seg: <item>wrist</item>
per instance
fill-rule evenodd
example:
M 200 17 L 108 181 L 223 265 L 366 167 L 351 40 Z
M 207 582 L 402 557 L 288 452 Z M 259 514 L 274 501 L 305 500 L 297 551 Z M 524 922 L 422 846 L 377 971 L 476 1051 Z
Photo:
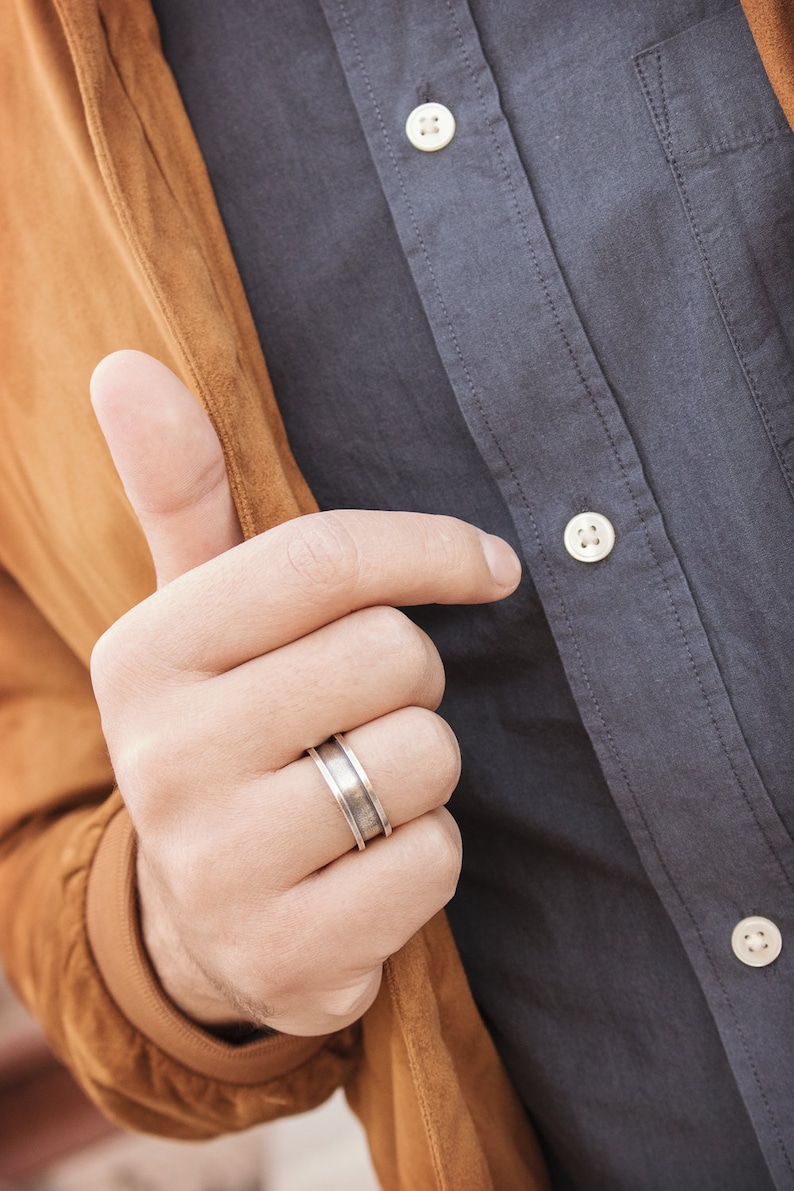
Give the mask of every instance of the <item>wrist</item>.
M 179 1011 L 198 1025 L 223 1038 L 234 1041 L 243 1039 L 261 1027 L 238 1012 L 232 1003 L 222 998 L 186 949 L 162 901 L 158 887 L 139 849 L 136 864 L 136 874 L 141 937 L 153 972 L 163 992 Z

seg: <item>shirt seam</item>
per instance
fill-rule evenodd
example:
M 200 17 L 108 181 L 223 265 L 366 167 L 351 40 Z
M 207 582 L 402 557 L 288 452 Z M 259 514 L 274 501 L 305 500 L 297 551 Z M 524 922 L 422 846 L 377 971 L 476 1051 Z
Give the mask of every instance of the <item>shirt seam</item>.
M 550 580 L 575 651 L 580 672 L 634 806 L 652 842 L 657 859 L 697 936 L 730 1012 L 745 1055 L 772 1127 L 790 1171 L 792 1166 L 776 1120 L 759 1079 L 758 1073 L 731 999 L 699 926 L 672 878 L 628 776 L 615 740 L 609 730 L 589 679 L 571 620 L 542 542 L 534 515 L 522 485 L 510 464 L 487 418 L 461 349 L 410 200 L 382 112 L 376 98 L 344 0 L 337 0 L 365 86 L 371 102 L 438 301 L 472 397 L 495 446 L 514 480 L 531 523 L 543 563 Z M 623 462 L 601 408 L 588 382 L 565 329 L 537 257 L 503 153 L 489 120 L 483 92 L 471 63 L 459 23 L 450 0 L 444 2 L 453 24 L 464 65 L 476 89 L 485 120 L 511 194 L 514 208 L 542 290 L 577 377 L 595 412 L 617 464 L 645 537 L 645 541 L 658 573 L 709 718 L 737 786 L 759 830 L 765 839 L 785 882 L 794 893 L 794 888 L 772 842 L 768 838 L 736 769 L 707 694 L 675 601 L 652 542 L 651 536 Z

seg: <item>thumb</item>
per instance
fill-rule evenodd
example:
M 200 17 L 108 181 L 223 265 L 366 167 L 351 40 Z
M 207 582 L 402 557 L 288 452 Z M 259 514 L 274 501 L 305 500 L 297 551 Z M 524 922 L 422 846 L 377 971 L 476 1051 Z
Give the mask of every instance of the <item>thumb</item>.
M 206 413 L 183 383 L 163 364 L 142 352 L 124 349 L 105 357 L 96 368 L 90 382 L 91 401 L 125 490 L 144 531 L 154 561 L 158 587 L 241 542 L 242 535 L 231 494 L 220 444 Z

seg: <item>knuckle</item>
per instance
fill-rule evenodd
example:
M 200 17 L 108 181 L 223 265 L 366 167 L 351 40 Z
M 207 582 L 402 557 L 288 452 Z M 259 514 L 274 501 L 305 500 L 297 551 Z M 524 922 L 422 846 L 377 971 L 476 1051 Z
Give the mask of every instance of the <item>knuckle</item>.
M 325 1016 L 338 1023 L 339 1028 L 360 1018 L 370 1006 L 376 997 L 381 982 L 381 968 L 379 967 L 356 983 L 326 992 L 322 998 L 320 1008 Z
M 117 783 L 138 831 L 149 835 L 160 832 L 171 820 L 173 816 L 169 771 L 170 765 L 166 763 L 168 753 L 164 752 L 162 739 L 142 730 L 127 736 L 113 748 L 112 760 Z
M 396 608 L 384 604 L 363 609 L 356 614 L 361 646 L 368 652 L 373 646 L 379 650 L 400 653 L 410 630 L 410 626 L 405 615 Z
M 445 675 L 443 663 L 437 649 L 429 637 L 405 616 L 411 635 L 410 649 L 404 650 L 404 657 L 408 660 L 401 662 L 410 681 L 414 702 L 425 708 L 432 709 L 438 706 L 443 696 L 445 685 Z
M 386 605 L 368 608 L 359 613 L 359 648 L 368 655 L 377 654 L 382 662 L 389 664 L 400 677 L 402 688 L 410 699 L 424 705 L 437 706 L 444 692 L 444 670 L 440 657 L 430 638 L 401 611 Z
M 360 647 L 368 653 L 376 652 L 382 657 L 392 658 L 402 669 L 411 668 L 418 662 L 420 666 L 424 665 L 424 657 L 426 650 L 419 639 L 417 630 L 404 613 L 393 607 L 383 605 L 367 608 L 358 614 L 360 639 Z
M 123 652 L 120 646 L 123 635 L 119 627 L 121 622 L 116 622 L 98 638 L 92 650 L 90 660 L 90 675 L 96 697 L 99 701 L 116 685 L 118 673 L 121 667 L 121 659 Z
M 434 893 L 438 899 L 439 905 L 444 905 L 454 896 L 461 871 L 462 857 L 462 845 L 460 832 L 455 821 L 450 814 L 442 809 L 425 815 L 422 845 L 424 850 L 423 863 Z
M 341 517 L 333 513 L 323 513 L 298 519 L 294 523 L 294 531 L 288 536 L 283 561 L 290 577 L 309 589 L 355 586 L 360 576 L 361 566 L 358 544 Z
M 149 685 L 158 669 L 158 651 L 151 634 L 148 616 L 150 600 L 145 600 L 128 611 L 107 629 L 94 644 L 90 659 L 90 676 L 97 701 L 115 705 L 123 701 L 128 693 Z
M 415 707 L 405 710 L 406 724 L 415 752 L 417 768 L 421 771 L 428 788 L 435 790 L 439 806 L 449 799 L 460 779 L 461 765 L 460 749 L 456 736 L 445 720 L 433 712 L 420 707 Z
M 195 847 L 194 825 L 211 818 L 213 802 L 223 790 L 223 778 L 208 779 L 206 759 L 188 733 L 174 725 L 175 721 L 159 705 L 143 715 L 138 708 L 133 714 L 121 714 L 121 725 L 115 725 L 109 736 L 108 744 L 117 784 L 138 831 L 150 838 L 165 840 L 172 835 L 189 837 Z M 218 840 L 213 836 L 206 841 L 211 854 Z
M 433 520 L 431 541 L 429 545 L 436 565 L 446 573 L 457 576 L 478 572 L 484 564 L 481 549 L 477 543 L 474 531 L 470 525 L 454 517 L 439 515 Z

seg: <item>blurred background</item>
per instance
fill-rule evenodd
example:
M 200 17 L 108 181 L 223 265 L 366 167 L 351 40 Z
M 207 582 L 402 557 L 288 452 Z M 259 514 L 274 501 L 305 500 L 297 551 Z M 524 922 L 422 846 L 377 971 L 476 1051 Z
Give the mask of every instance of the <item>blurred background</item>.
M 206 1143 L 190 1144 L 128 1134 L 110 1127 L 82 1094 L 65 1069 L 50 1055 L 39 1029 L 13 997 L 0 975 L 0 1191 L 379 1191 L 361 1128 L 339 1092 L 329 1103 L 313 1113 Z

